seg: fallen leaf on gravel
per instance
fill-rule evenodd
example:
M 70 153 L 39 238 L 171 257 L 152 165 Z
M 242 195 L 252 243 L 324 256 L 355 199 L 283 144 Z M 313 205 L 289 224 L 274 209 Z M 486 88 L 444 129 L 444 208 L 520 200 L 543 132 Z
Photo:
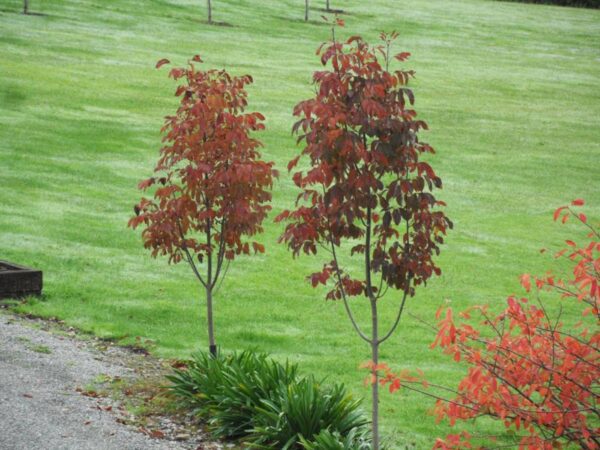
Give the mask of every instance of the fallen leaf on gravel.
M 173 360 L 170 365 L 171 365 L 171 367 L 178 369 L 185 369 L 189 366 L 188 365 L 187 361 L 181 360 Z
M 150 433 L 150 435 L 151 437 L 161 439 L 165 437 L 165 435 L 162 431 L 158 430 L 152 430 Z

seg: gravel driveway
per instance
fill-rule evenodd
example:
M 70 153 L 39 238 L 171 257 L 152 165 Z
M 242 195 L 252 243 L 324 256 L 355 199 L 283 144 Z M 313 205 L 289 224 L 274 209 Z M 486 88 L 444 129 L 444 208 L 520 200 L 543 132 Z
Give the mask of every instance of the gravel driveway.
M 116 421 L 113 414 L 98 407 L 97 400 L 82 395 L 76 391 L 102 376 L 132 377 L 132 370 L 120 363 L 122 359 L 111 357 L 80 340 L 55 334 L 32 327 L 32 322 L 7 314 L 0 313 L 0 450 L 40 449 L 49 450 L 59 449 L 88 450 L 179 449 L 190 448 L 189 444 L 152 438 Z M 196 448 L 208 448 L 201 445 Z M 122 353 L 127 351 L 116 349 Z

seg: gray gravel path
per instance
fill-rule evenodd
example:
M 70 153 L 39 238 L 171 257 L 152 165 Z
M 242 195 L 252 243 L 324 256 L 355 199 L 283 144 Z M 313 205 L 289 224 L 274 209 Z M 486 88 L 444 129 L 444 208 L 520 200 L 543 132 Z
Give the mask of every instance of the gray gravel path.
M 121 365 L 115 364 L 82 342 L 30 327 L 8 315 L 0 314 L 0 450 L 49 450 L 62 449 L 75 450 L 184 449 L 178 442 L 153 439 L 124 425 L 117 423 L 111 413 L 98 409 L 94 400 L 75 392 L 76 387 L 83 387 L 101 375 L 126 376 L 129 369 Z

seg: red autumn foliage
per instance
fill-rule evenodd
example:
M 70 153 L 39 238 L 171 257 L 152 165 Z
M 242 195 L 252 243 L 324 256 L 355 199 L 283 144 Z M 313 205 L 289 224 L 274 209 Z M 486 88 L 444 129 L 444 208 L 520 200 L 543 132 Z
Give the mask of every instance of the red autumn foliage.
M 209 333 L 212 347 L 212 292 L 220 278 L 224 275 L 223 265 L 238 255 L 264 251 L 264 245 L 249 239 L 263 231 L 262 223 L 270 209 L 271 191 L 275 172 L 272 163 L 262 162 L 258 148 L 263 144 L 250 134 L 264 129 L 263 115 L 257 112 L 246 113 L 247 95 L 245 87 L 253 81 L 249 75 L 239 77 L 231 76 L 224 70 L 199 70 L 194 63 L 202 63 L 201 58 L 195 55 L 187 67 L 170 69 L 169 77 L 182 82 L 177 88 L 175 95 L 181 99 L 175 115 L 167 116 L 162 131 L 164 145 L 161 149 L 154 176 L 140 183 L 139 188 L 143 190 L 155 187 L 152 198 L 143 198 L 135 207 L 135 215 L 128 223 L 133 228 L 143 225 L 142 237 L 145 247 L 151 250 L 152 256 L 167 255 L 171 263 L 188 262 L 199 280 L 206 289 L 209 306 Z M 198 263 L 206 265 L 206 273 L 201 275 Z M 164 58 L 157 63 L 157 68 L 170 62 Z
M 439 346 L 457 361 L 465 361 L 468 365 L 468 373 L 458 386 L 455 397 L 451 399 L 438 398 L 434 411 L 439 421 L 446 417 L 453 426 L 457 420 L 468 420 L 483 416 L 499 419 L 516 436 L 518 449 L 548 449 L 565 448 L 570 444 L 586 449 L 600 449 L 600 411 L 598 407 L 600 396 L 600 287 L 600 235 L 597 228 L 589 224 L 585 215 L 575 211 L 572 207 L 584 205 L 582 200 L 574 200 L 571 204 L 557 209 L 553 219 L 564 223 L 570 218 L 577 220 L 588 230 L 586 243 L 580 245 L 571 240 L 566 240 L 567 248 L 558 252 L 554 257 L 568 260 L 573 272 L 565 279 L 549 274 L 539 277 L 521 276 L 521 285 L 530 293 L 528 298 L 508 297 L 506 310 L 493 316 L 486 307 L 475 307 L 460 314 L 462 321 L 457 322 L 451 308 L 438 311 L 438 333 L 432 347 Z M 562 322 L 562 304 L 559 313 L 551 314 L 540 298 L 543 293 L 551 293 L 573 304 L 568 308 L 581 307 L 581 322 L 568 326 Z M 437 440 L 433 449 L 490 448 L 472 444 L 472 437 L 464 433 Z M 382 367 L 385 382 L 395 389 L 400 381 L 386 367 Z M 475 312 L 483 321 L 478 325 L 469 325 L 468 320 Z
M 388 70 L 391 60 L 390 47 L 397 34 L 381 34 L 383 44 L 371 46 L 359 36 L 353 36 L 345 42 L 336 41 L 334 27 L 332 40 L 320 46 L 317 53 L 326 69 L 314 73 L 315 97 L 298 103 L 293 111 L 299 119 L 292 128 L 303 146 L 302 152 L 288 164 L 288 170 L 293 171 L 302 156 L 308 160 L 308 169 L 296 171 L 292 179 L 300 190 L 295 209 L 283 211 L 275 220 L 288 222 L 280 240 L 286 243 L 296 257 L 299 253 L 316 254 L 319 248 L 330 254 L 321 271 L 312 274 L 309 278 L 313 286 L 333 282 L 326 299 L 342 299 L 351 321 L 359 335 L 371 345 L 375 364 L 377 360 L 378 346 L 392 334 L 398 323 L 407 297 L 414 295 L 416 286 L 425 284 L 429 278 L 441 272 L 434 262 L 447 230 L 453 223 L 437 208 L 444 205 L 431 192 L 436 188 L 441 188 L 442 182 L 433 169 L 422 157 L 434 153 L 433 147 L 420 140 L 418 133 L 427 129 L 427 124 L 418 118 L 413 106 L 414 94 L 406 85 L 415 74 L 411 70 Z M 390 330 L 380 336 L 378 328 L 377 303 L 390 287 L 402 291 L 397 315 Z M 372 318 L 372 333 L 369 338 L 356 323 L 348 304 L 349 296 L 363 296 L 369 301 Z M 363 265 L 360 275 L 352 275 L 347 267 L 341 266 L 340 253 L 350 246 L 348 258 L 359 258 Z M 377 448 L 377 400 L 374 390 L 374 448 Z M 405 60 L 409 54 L 400 52 L 396 59 Z

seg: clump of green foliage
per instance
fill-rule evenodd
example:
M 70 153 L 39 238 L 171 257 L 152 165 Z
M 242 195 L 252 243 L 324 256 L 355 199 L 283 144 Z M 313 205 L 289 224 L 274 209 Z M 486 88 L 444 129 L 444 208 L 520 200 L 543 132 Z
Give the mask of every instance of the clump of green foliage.
M 241 440 L 249 448 L 313 449 L 317 448 L 334 450 L 341 449 L 363 450 L 370 447 L 369 423 L 360 406 L 361 401 L 353 398 L 342 384 L 327 385 L 310 376 L 299 376 L 297 365 L 277 362 L 263 353 L 244 351 L 215 357 L 206 353 L 195 354 L 185 369 L 175 369 L 173 374 L 167 377 L 171 382 L 170 391 L 185 402 L 199 417 L 207 421 L 208 427 L 216 437 Z

